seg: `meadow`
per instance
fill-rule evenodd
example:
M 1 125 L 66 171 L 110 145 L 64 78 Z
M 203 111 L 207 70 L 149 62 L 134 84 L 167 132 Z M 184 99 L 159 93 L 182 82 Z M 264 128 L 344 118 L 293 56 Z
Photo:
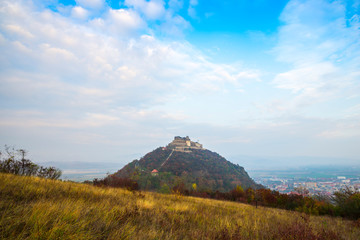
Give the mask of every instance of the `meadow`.
M 259 207 L 240 203 L 182 196 L 174 194 L 161 194 L 149 192 L 130 191 L 118 188 L 103 188 L 85 184 L 33 177 L 20 176 L 0 173 L 0 239 L 333 239 L 359 239 L 360 233 L 360 222 L 325 216 L 313 216 L 302 213 L 271 208 Z

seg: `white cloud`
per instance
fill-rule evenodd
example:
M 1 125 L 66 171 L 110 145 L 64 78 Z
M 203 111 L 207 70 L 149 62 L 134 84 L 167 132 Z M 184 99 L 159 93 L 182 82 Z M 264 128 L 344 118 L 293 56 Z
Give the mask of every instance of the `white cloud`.
M 144 0 L 126 0 L 125 5 L 140 15 L 146 21 L 150 28 L 148 33 L 152 33 L 156 32 L 162 35 L 173 37 L 183 37 L 185 31 L 192 28 L 191 27 L 190 23 L 177 13 L 182 7 L 182 1 L 170 1 L 168 4 L 168 8 L 165 7 L 165 2 L 161 0 L 152 0 L 148 1 Z
M 342 98 L 347 97 L 344 94 L 343 89 L 351 88 L 353 77 L 344 72 L 333 64 L 329 62 L 321 62 L 310 65 L 296 68 L 284 73 L 278 74 L 275 78 L 273 82 L 278 88 L 290 90 L 294 96 L 291 101 L 283 102 L 281 108 L 287 111 L 297 111 L 302 112 L 300 109 L 320 103 L 326 102 L 336 98 Z
M 105 112 L 118 107 L 153 107 L 171 99 L 175 95 L 181 95 L 188 91 L 199 93 L 205 93 L 217 91 L 224 91 L 230 87 L 241 89 L 243 82 L 259 78 L 259 74 L 254 71 L 235 66 L 213 63 L 186 42 L 162 42 L 152 35 L 142 34 L 136 30 L 148 31 L 146 24 L 135 10 L 130 9 L 108 10 L 104 15 L 88 23 L 81 23 L 61 16 L 50 11 L 38 11 L 20 1 L 10 2 L 3 8 L 1 13 L 4 23 L 0 29 L 4 33 L 1 47 L 2 55 L 0 60 L 7 69 L 1 72 L 1 94 L 11 101 L 13 97 L 17 97 L 16 103 L 27 102 L 30 107 L 40 108 L 44 111 L 50 109 L 64 108 L 70 112 Z M 15 29 L 16 34 L 9 30 L 8 26 L 17 26 L 9 29 Z M 169 117 L 178 113 L 168 113 Z
M 190 0 L 189 3 L 188 11 L 188 15 L 192 18 L 196 19 L 197 17 L 196 9 L 195 8 L 198 4 L 198 0 Z
M 291 68 L 287 71 L 276 75 L 273 82 L 276 87 L 290 90 L 293 95 L 292 101 L 287 101 L 283 109 L 299 111 L 299 107 L 309 106 L 334 99 L 343 99 L 356 88 L 357 84 L 360 80 L 359 72 L 360 66 L 360 43 L 358 40 L 360 36 L 359 21 L 354 19 L 355 15 L 350 17 L 351 21 L 346 17 L 347 11 L 346 7 L 341 1 L 335 1 L 329 2 L 324 0 L 312 1 L 299 1 L 295 0 L 289 2 L 281 16 L 281 20 L 285 22 L 279 31 L 279 41 L 277 46 L 275 47 L 274 52 L 279 60 L 290 64 Z
M 359 121 L 342 121 L 341 123 L 337 123 L 330 129 L 324 131 L 319 134 L 318 137 L 329 139 L 342 139 L 360 137 L 360 125 Z
M 90 14 L 89 11 L 79 6 L 74 6 L 76 7 L 73 7 L 71 11 L 71 15 L 76 18 L 81 19 L 83 20 L 88 18 L 89 14 Z
M 176 12 L 183 8 L 183 4 L 184 4 L 183 0 L 171 0 L 168 2 L 169 8 L 170 9 L 175 12 Z
M 278 54 L 279 60 L 289 62 L 297 65 L 301 65 L 305 63 L 310 64 L 315 62 L 327 60 L 338 63 L 349 59 L 352 60 L 358 56 L 359 48 L 359 41 L 356 40 L 359 35 L 359 20 L 356 14 L 349 17 L 346 15 L 348 10 L 340 1 L 329 2 L 324 0 L 312 1 L 294 1 L 289 2 L 280 18 L 285 22 L 284 26 L 280 28 L 279 37 L 279 44 L 275 50 Z
M 191 26 L 189 22 L 179 15 L 172 15 L 172 13 L 171 12 L 167 12 L 165 16 L 165 21 L 161 23 L 159 27 L 160 31 L 170 36 L 177 37 L 183 37 L 185 29 L 186 30 L 191 29 Z
M 185 30 L 191 29 L 190 23 L 177 13 L 181 9 L 182 1 L 173 1 L 169 2 L 167 8 L 165 2 L 161 0 L 152 0 L 148 1 L 144 0 L 126 0 L 125 5 L 138 14 L 142 18 L 146 21 L 149 27 L 147 33 L 152 34 L 155 32 L 160 35 L 175 38 L 179 37 L 183 38 Z
M 18 37 L 27 38 L 33 38 L 34 36 L 28 31 L 22 28 L 21 26 L 17 25 L 13 25 L 9 24 L 11 25 L 6 25 L 4 26 L 4 30 L 8 32 L 8 34 L 14 34 L 20 36 Z
M 105 2 L 105 0 L 76 0 L 76 3 L 81 6 L 85 8 L 92 9 L 99 9 L 103 7 Z
M 49 117 L 48 112 L 28 111 L 1 111 L 2 114 L 6 114 L 7 116 L 0 120 L 0 126 L 30 128 L 34 127 L 41 128 L 48 127 L 53 128 L 84 129 L 89 128 L 100 127 L 106 125 L 116 125 L 116 122 L 120 120 L 117 116 L 95 113 L 86 113 L 81 117 L 74 118 L 68 115 L 62 113 L 58 114 L 54 114 L 53 117 Z M 28 119 L 24 122 L 23 119 Z
M 142 19 L 137 13 L 137 12 L 130 10 L 120 9 L 116 10 L 110 9 L 105 19 L 104 18 L 105 22 L 102 27 L 111 29 L 112 32 L 123 34 L 128 34 L 129 32 L 143 28 L 147 25 L 146 24 Z
M 160 0 L 152 0 L 148 1 L 142 0 L 125 0 L 125 5 L 132 7 L 136 10 L 142 13 L 147 19 L 154 20 L 163 18 L 163 17 L 165 13 L 164 1 Z

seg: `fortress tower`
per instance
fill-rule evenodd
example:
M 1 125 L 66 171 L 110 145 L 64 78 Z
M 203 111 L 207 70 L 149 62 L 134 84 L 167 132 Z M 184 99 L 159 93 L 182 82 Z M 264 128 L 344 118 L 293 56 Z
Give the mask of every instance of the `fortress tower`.
M 191 152 L 192 149 L 203 149 L 203 147 L 201 143 L 191 141 L 189 137 L 187 136 L 185 137 L 175 136 L 173 141 L 172 142 L 168 144 L 167 148 L 174 149 L 175 151 L 190 152 Z

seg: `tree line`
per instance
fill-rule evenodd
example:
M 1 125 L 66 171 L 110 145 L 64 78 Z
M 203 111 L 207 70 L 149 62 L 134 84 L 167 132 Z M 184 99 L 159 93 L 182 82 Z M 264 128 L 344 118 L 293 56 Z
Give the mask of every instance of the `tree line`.
M 37 164 L 26 158 L 27 151 L 23 149 L 14 149 L 14 147 L 10 147 L 5 145 L 5 150 L 0 152 L 0 173 L 9 173 L 18 175 L 29 176 L 34 176 L 51 179 L 59 179 L 62 173 L 60 169 L 51 166 L 49 167 L 44 167 Z
M 250 204 L 257 206 L 259 205 L 267 207 L 279 208 L 289 210 L 293 210 L 315 215 L 322 215 L 339 216 L 351 219 L 360 219 L 360 192 L 358 188 L 345 187 L 335 192 L 330 196 L 323 195 L 319 194 L 314 196 L 307 196 L 307 192 L 305 188 L 295 189 L 298 191 L 290 194 L 284 194 L 265 188 L 255 189 L 249 188 L 245 190 L 240 186 L 238 186 L 229 192 L 209 191 L 196 191 L 196 187 L 190 190 L 186 189 L 184 184 L 181 184 L 174 187 L 172 192 L 184 195 L 222 200 L 233 201 Z

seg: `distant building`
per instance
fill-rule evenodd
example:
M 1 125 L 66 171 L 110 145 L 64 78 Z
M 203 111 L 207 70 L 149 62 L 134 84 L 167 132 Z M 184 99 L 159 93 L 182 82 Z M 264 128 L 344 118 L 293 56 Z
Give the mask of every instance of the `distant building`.
M 158 170 L 154 169 L 153 169 L 151 173 L 152 176 L 158 176 Z
M 306 188 L 316 188 L 317 187 L 317 183 L 315 182 L 306 182 L 305 184 Z
M 191 141 L 189 137 L 187 136 L 185 137 L 175 136 L 173 141 L 172 142 L 168 144 L 167 148 L 172 149 L 175 151 L 187 152 L 191 152 L 192 149 L 203 149 L 203 147 L 201 143 Z
M 292 191 L 286 194 L 289 195 L 296 195 L 300 196 L 301 194 L 297 192 Z

